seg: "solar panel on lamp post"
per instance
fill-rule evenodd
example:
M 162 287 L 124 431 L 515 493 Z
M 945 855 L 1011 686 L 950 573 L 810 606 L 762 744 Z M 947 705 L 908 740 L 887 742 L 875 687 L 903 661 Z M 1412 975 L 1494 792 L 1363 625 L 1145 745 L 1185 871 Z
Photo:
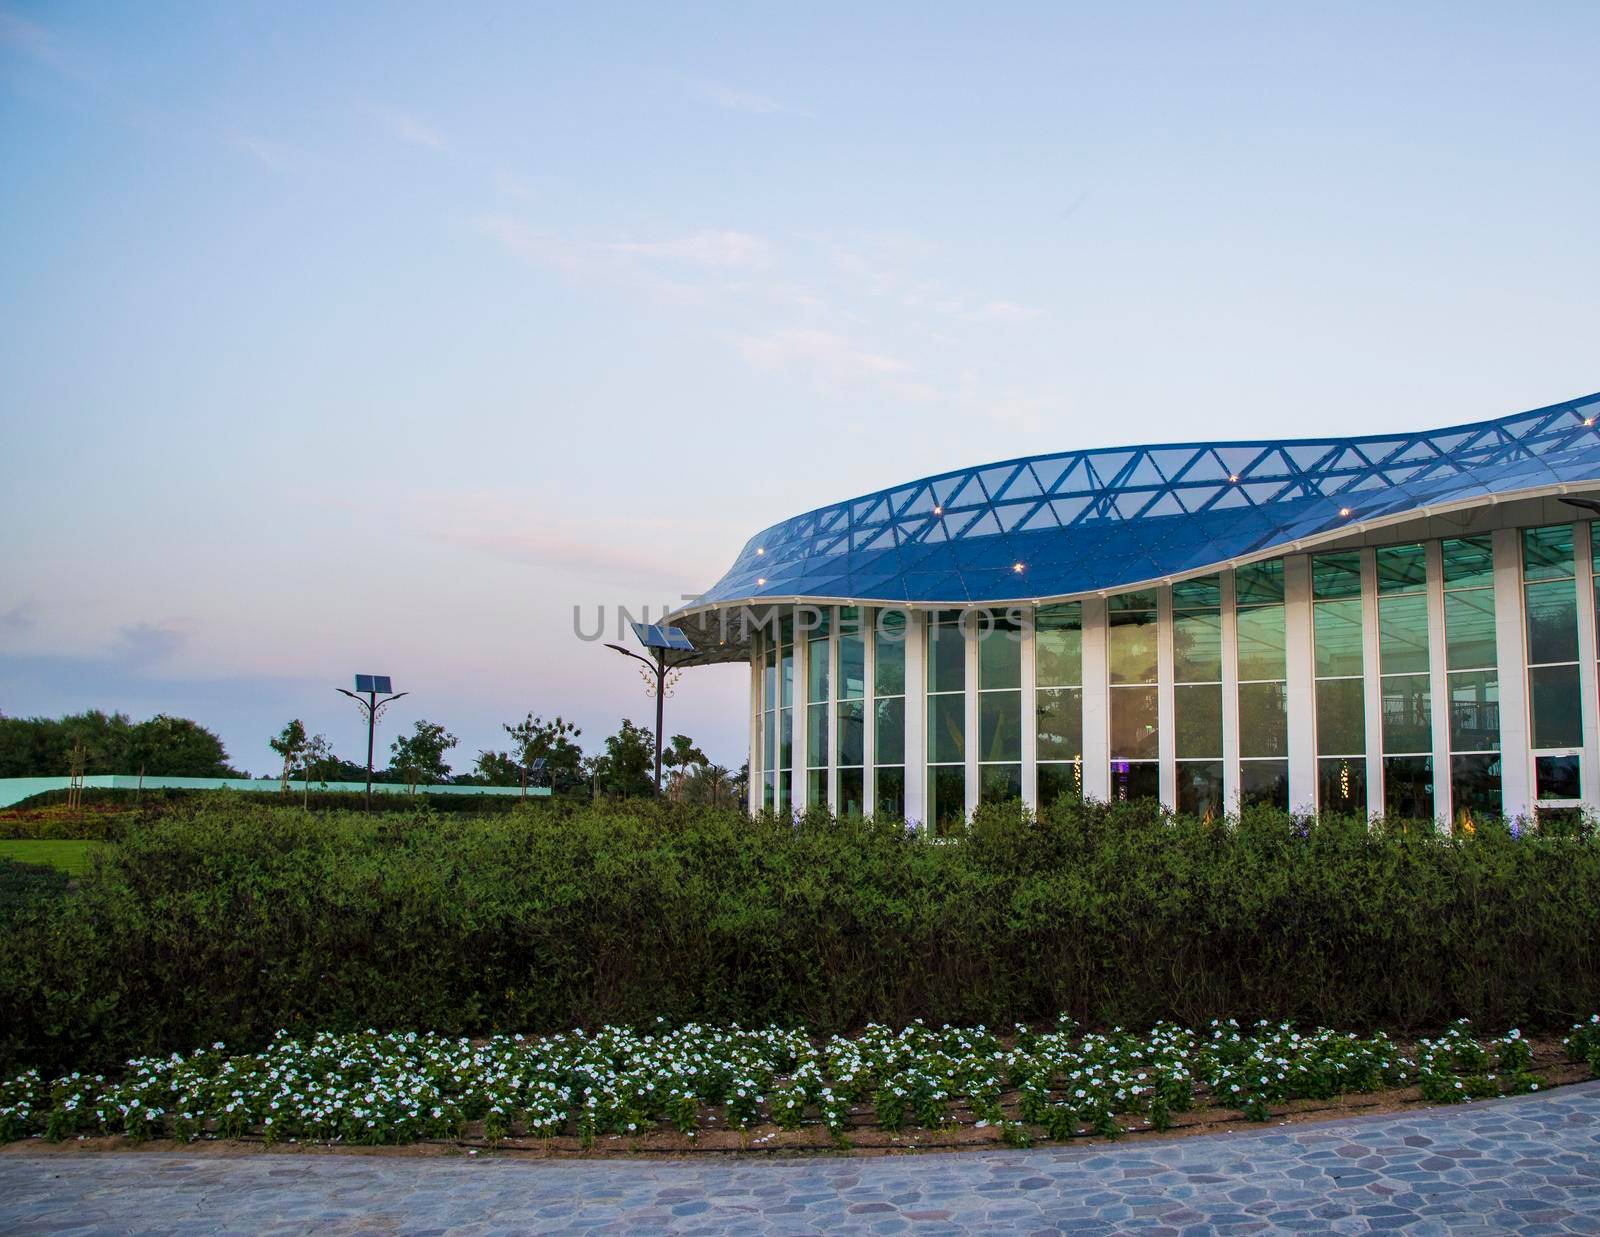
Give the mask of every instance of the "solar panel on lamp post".
M 392 693 L 392 681 L 390 676 L 357 674 L 355 678 L 356 692 L 341 688 L 335 689 L 355 701 L 365 715 L 368 725 L 368 747 L 367 752 L 365 810 L 370 813 L 372 796 L 374 748 L 376 720 L 383 709 L 409 692 Z M 379 695 L 387 696 L 382 702 L 377 699 Z M 367 699 L 356 693 L 366 693 Z
M 618 644 L 606 643 L 607 647 L 642 663 L 649 668 L 654 677 L 653 689 L 656 701 L 654 785 L 656 797 L 662 793 L 661 776 L 663 741 L 664 698 L 667 686 L 666 680 L 669 672 L 697 660 L 694 646 L 681 629 L 674 626 L 630 623 L 634 633 L 642 645 L 652 652 L 653 658 L 643 657 Z M 686 652 L 690 656 L 668 661 L 669 652 Z

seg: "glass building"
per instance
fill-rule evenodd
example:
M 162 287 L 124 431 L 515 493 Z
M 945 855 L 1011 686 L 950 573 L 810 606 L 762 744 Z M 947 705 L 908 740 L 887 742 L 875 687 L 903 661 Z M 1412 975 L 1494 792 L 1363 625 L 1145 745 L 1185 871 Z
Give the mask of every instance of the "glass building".
M 808 512 L 755 535 L 720 582 L 672 616 L 715 661 L 749 660 L 752 809 L 888 812 L 939 832 L 990 800 L 1153 799 L 1179 811 L 1216 816 L 1250 804 L 1461 822 L 1600 809 L 1600 654 L 1596 634 L 1600 585 L 1600 394 L 1522 414 L 1429 432 L 1376 437 L 1128 447 L 1031 457 L 935 476 Z

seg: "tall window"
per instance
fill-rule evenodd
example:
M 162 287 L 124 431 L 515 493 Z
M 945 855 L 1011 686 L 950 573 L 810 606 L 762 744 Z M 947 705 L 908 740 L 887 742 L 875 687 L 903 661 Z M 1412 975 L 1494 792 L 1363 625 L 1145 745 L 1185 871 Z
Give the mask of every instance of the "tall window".
M 903 820 L 905 813 L 905 713 L 907 616 L 904 611 L 886 609 L 875 612 L 872 628 L 874 644 L 875 812 Z
M 976 615 L 976 635 L 978 643 L 979 799 L 988 802 L 1020 799 L 1021 793 L 1021 624 L 1015 611 L 995 611 Z
M 1561 525 L 1523 530 L 1522 558 L 1527 639 L 1528 683 L 1536 801 L 1540 807 L 1575 807 L 1582 794 L 1579 751 L 1583 743 L 1577 624 L 1575 566 L 1572 525 Z
M 1141 590 L 1111 597 L 1108 602 L 1108 646 L 1111 798 L 1119 801 L 1159 797 L 1158 697 L 1157 688 L 1157 593 L 1153 590 Z
M 762 760 L 763 778 L 762 807 L 770 811 L 776 807 L 776 766 L 778 720 L 778 644 L 771 636 L 762 636 L 763 653 L 762 698 Z
M 1367 804 L 1364 691 L 1363 626 L 1359 551 L 1315 555 L 1312 560 L 1315 662 L 1315 711 L 1319 809 L 1325 812 L 1366 812 Z
M 1218 817 L 1224 813 L 1222 697 L 1222 664 L 1220 576 L 1213 575 L 1173 584 L 1174 710 L 1177 810 L 1204 818 Z
M 966 794 L 966 741 L 965 720 L 966 658 L 962 614 L 958 609 L 930 613 L 927 634 L 927 820 L 936 833 L 943 833 L 964 821 Z
M 806 607 L 799 612 L 807 640 L 806 685 L 807 769 L 805 804 L 808 808 L 828 806 L 830 686 L 830 645 L 831 611 L 829 607 Z
M 839 611 L 837 644 L 839 661 L 836 690 L 838 799 L 837 810 L 840 815 L 861 815 L 864 811 L 864 771 L 865 685 L 863 611 L 857 607 L 841 607 Z
M 1239 682 L 1240 804 L 1261 804 L 1289 809 L 1284 575 L 1282 559 L 1241 566 L 1235 571 L 1236 631 Z
M 1434 812 L 1429 628 L 1425 546 L 1418 544 L 1381 547 L 1375 552 L 1378 600 L 1383 797 L 1385 815 L 1419 820 L 1432 818 Z
M 1082 605 L 1078 602 L 1039 607 L 1035 618 L 1035 700 L 1037 719 L 1037 803 L 1042 810 L 1063 796 L 1081 802 L 1083 791 L 1082 746 Z
M 775 809 L 780 812 L 789 812 L 793 807 L 792 786 L 795 686 L 794 677 L 794 625 L 792 616 L 784 616 L 779 621 L 776 653 L 777 703 L 774 731 L 776 738 L 775 782 Z
M 1482 818 L 1502 816 L 1502 771 L 1492 545 L 1489 537 L 1446 539 L 1442 544 L 1447 679 L 1448 683 L 1451 798 L 1454 821 L 1459 824 L 1471 824 Z

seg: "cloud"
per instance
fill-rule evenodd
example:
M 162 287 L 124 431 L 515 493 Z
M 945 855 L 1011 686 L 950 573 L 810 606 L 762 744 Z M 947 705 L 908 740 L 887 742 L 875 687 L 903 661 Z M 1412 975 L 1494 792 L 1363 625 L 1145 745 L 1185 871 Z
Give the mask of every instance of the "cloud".
M 772 97 L 719 83 L 701 80 L 690 83 L 691 90 L 700 98 L 726 110 L 736 111 L 756 115 L 788 115 L 802 117 L 809 117 L 815 115 L 811 111 L 785 103 Z
M 188 636 L 170 625 L 141 622 L 121 627 L 118 640 L 106 657 L 112 664 L 129 669 L 140 669 L 167 661 L 187 643 Z
M 59 68 L 64 67 L 65 58 L 52 34 L 46 28 L 8 12 L 0 11 L 0 47 L 12 48 L 37 61 Z
M 1003 300 L 996 300 L 988 303 L 976 311 L 975 317 L 982 321 L 1005 322 L 1018 322 L 1032 320 L 1045 316 L 1042 310 Z
M 368 108 L 369 113 L 382 123 L 392 135 L 401 141 L 433 150 L 443 150 L 447 144 L 440 132 L 432 125 L 411 114 L 393 109 L 379 108 Z
M 33 630 L 36 625 L 36 605 L 31 601 L 23 601 L 0 613 L 0 632 L 21 633 Z
M 703 231 L 681 238 L 650 242 L 613 242 L 603 246 L 606 251 L 627 257 L 637 257 L 685 262 L 707 266 L 728 268 L 739 267 L 762 269 L 771 264 L 771 247 L 766 238 L 738 231 L 725 230 L 721 231 Z
M 760 336 L 734 337 L 732 341 L 748 365 L 765 372 L 808 372 L 819 388 L 828 389 L 868 385 L 911 402 L 928 402 L 939 397 L 935 388 L 911 377 L 911 366 L 898 358 L 872 351 L 837 333 L 820 329 L 779 329 Z
M 249 133 L 236 131 L 226 134 L 226 143 L 248 154 L 273 171 L 286 173 L 304 171 L 311 161 L 304 153 L 290 146 Z

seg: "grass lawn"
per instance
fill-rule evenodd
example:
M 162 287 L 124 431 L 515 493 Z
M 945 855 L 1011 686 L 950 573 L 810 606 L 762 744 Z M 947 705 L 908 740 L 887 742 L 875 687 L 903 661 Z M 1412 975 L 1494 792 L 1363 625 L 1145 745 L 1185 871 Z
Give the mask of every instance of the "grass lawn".
M 18 862 L 52 866 L 74 875 L 82 873 L 89 868 L 92 851 L 103 843 L 86 840 L 39 840 L 18 839 L 14 840 L 0 840 L 0 858 Z

